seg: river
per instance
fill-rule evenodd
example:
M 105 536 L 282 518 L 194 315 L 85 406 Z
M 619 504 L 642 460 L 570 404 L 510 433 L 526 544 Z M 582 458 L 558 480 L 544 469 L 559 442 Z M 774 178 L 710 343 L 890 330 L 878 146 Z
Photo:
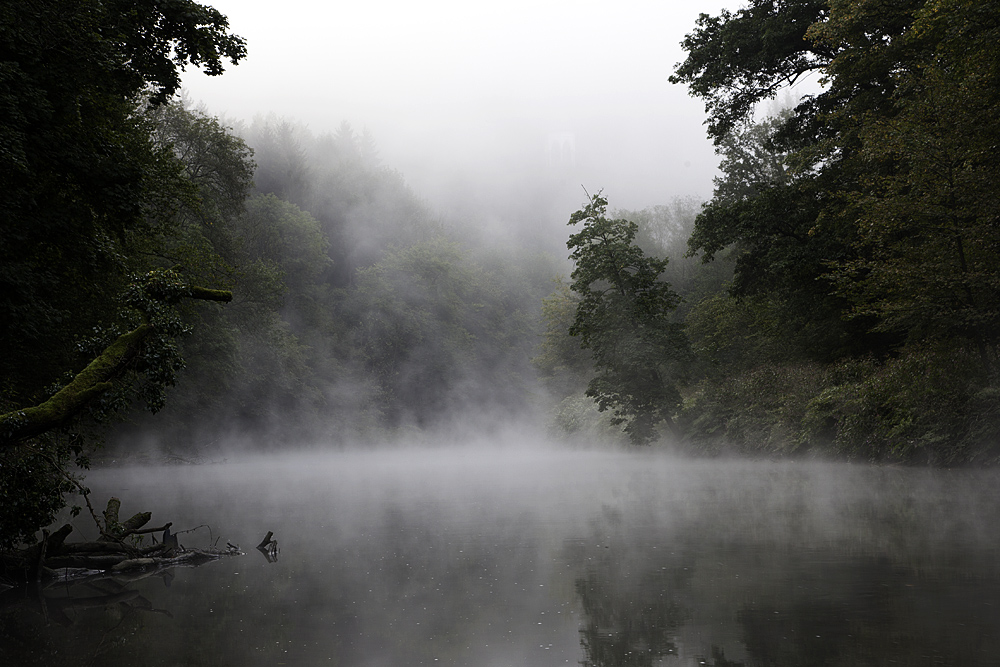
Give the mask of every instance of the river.
M 290 455 L 198 466 L 111 468 L 93 471 L 87 480 L 97 504 L 118 495 L 124 515 L 151 509 L 152 525 L 170 521 L 186 547 L 239 545 L 246 554 L 131 579 L 105 579 L 48 587 L 38 599 L 0 609 L 0 665 L 159 665 L 524 666 L 528 665 L 774 667 L 884 665 L 1000 665 L 1000 474 L 994 471 L 934 470 L 822 462 L 685 461 L 651 452 L 577 451 L 507 447 L 411 449 Z M 271 530 L 278 547 L 273 560 L 253 548 Z M 76 538 L 95 537 L 92 521 L 75 518 Z

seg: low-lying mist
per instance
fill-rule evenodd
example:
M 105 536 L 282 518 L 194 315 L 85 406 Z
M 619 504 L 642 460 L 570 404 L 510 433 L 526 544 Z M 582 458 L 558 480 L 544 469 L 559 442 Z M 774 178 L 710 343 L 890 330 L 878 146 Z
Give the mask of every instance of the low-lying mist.
M 197 568 L 182 568 L 129 582 L 126 591 L 148 608 L 169 612 L 153 615 L 119 605 L 119 617 L 146 619 L 127 635 L 111 622 L 102 634 L 87 629 L 105 617 L 99 613 L 47 630 L 48 646 L 95 647 L 109 664 L 121 664 L 142 652 L 156 656 L 150 664 L 219 664 L 213 650 L 225 656 L 223 664 L 315 663 L 335 659 L 348 664 L 624 664 L 607 656 L 636 654 L 669 664 L 760 664 L 777 651 L 781 664 L 817 664 L 818 656 L 834 656 L 824 664 L 851 665 L 876 655 L 920 665 L 920 656 L 937 656 L 939 664 L 988 665 L 996 654 L 995 622 L 1000 583 L 995 557 L 996 473 L 847 465 L 842 463 L 687 460 L 648 450 L 627 452 L 565 447 L 517 432 L 473 442 L 431 444 L 419 437 L 379 449 L 247 455 L 215 465 L 114 467 L 95 471 L 88 481 L 95 498 L 120 497 L 125 511 L 152 510 L 154 522 L 171 521 L 183 546 L 240 545 L 247 554 Z M 270 559 L 252 549 L 266 533 L 278 542 Z M 93 526 L 80 516 L 73 521 L 82 535 L 92 535 Z M 96 646 L 100 638 L 121 636 L 113 646 Z M 67 601 L 92 590 L 67 590 Z

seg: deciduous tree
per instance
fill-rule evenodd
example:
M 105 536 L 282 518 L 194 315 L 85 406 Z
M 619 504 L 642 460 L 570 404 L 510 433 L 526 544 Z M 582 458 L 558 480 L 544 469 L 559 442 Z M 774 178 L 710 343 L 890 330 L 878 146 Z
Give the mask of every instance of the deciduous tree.
M 633 243 L 639 226 L 624 219 L 609 219 L 606 214 L 607 200 L 599 192 L 580 210 L 572 214 L 569 225 L 583 225 L 580 231 L 571 235 L 567 244 L 575 264 L 570 287 L 580 298 L 569 334 L 580 337 L 582 346 L 591 350 L 596 374 L 587 387 L 587 395 L 595 399 L 600 410 L 613 409 L 613 423 L 622 424 L 634 444 L 647 444 L 656 436 L 655 427 L 662 421 L 673 431 L 672 415 L 681 401 L 676 382 L 677 365 L 687 353 L 687 343 L 679 324 L 670 322 L 669 315 L 681 299 L 660 277 L 667 265 L 667 260 L 648 257 Z

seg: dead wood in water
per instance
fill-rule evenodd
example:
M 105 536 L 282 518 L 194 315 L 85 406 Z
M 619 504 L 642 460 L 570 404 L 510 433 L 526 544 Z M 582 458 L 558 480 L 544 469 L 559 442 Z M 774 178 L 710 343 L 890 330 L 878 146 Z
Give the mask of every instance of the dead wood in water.
M 268 563 L 273 563 L 277 561 L 278 557 L 278 549 L 276 540 L 273 539 L 273 531 L 268 531 L 263 540 L 255 548 L 263 554 Z
M 227 543 L 227 549 L 217 549 L 213 546 L 207 549 L 186 548 L 177 543 L 177 534 L 170 534 L 171 522 L 155 528 L 142 527 L 150 520 L 151 512 L 139 512 L 122 524 L 117 519 L 121 503 L 117 498 L 111 498 L 104 513 L 105 526 L 98 525 L 100 535 L 96 541 L 66 543 L 66 538 L 74 530 L 69 523 L 50 534 L 46 529 L 38 544 L 16 552 L 0 554 L 0 584 L 5 580 L 12 585 L 17 581 L 42 581 L 69 577 L 68 568 L 84 572 L 80 575 L 103 573 L 108 574 L 130 573 L 182 565 L 196 565 L 230 555 L 243 555 L 238 546 Z M 141 535 L 163 531 L 164 541 L 143 546 Z

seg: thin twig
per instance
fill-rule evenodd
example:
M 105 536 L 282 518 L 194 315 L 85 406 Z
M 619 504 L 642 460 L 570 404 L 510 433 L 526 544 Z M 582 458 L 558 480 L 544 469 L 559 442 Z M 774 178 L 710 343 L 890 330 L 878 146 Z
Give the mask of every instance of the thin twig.
M 214 538 L 213 533 L 211 527 L 207 524 L 202 524 L 191 529 L 180 531 L 172 534 L 177 535 L 184 533 L 192 532 L 204 527 L 208 529 L 210 534 L 209 542 L 211 543 Z
M 104 530 L 89 499 L 90 490 L 82 485 L 79 480 L 69 473 L 54 459 L 48 454 L 35 447 L 30 448 L 37 454 L 50 463 L 54 469 L 68 481 L 76 487 L 79 493 L 83 496 L 88 509 L 95 523 L 100 535 L 106 535 Z

